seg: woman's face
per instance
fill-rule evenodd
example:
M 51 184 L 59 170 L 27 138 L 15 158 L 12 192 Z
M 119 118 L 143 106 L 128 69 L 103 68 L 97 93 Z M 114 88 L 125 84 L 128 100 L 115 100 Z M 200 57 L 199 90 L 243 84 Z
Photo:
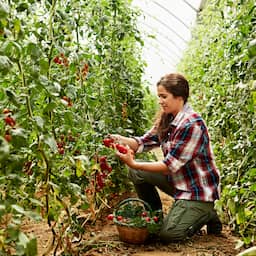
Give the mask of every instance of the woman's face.
M 164 86 L 160 85 L 158 86 L 157 87 L 157 93 L 159 100 L 159 104 L 161 107 L 163 112 L 167 114 L 173 114 L 175 117 L 179 111 L 183 108 L 184 103 L 183 98 L 179 96 L 177 97 L 176 97 L 171 93 L 166 90 Z

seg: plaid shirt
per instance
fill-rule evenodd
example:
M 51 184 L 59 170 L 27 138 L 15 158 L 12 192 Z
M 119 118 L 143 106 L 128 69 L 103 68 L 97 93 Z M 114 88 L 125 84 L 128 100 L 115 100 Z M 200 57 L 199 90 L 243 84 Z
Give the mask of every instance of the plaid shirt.
M 168 138 L 164 141 L 160 141 L 156 133 L 156 127 L 154 127 L 144 135 L 141 137 L 135 137 L 139 144 L 138 152 L 147 151 L 160 145 L 164 156 L 163 162 L 168 166 L 169 171 L 168 178 L 171 184 L 175 189 L 174 199 L 181 199 L 207 201 L 214 201 L 220 197 L 220 189 L 219 185 L 220 181 L 220 175 L 215 163 L 207 128 L 202 118 L 196 113 L 186 104 L 181 112 L 179 112 L 170 124 L 170 133 L 168 133 Z

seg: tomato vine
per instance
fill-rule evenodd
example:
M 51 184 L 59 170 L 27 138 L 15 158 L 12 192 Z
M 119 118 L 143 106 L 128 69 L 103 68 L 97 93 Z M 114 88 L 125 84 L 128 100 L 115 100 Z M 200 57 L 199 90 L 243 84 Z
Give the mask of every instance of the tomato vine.
M 256 58 L 255 34 L 256 30 L 256 24 L 255 20 L 256 14 L 255 1 L 240 1 L 216 0 L 209 1 L 205 8 L 198 18 L 198 22 L 193 33 L 193 38 L 190 43 L 188 50 L 179 66 L 189 79 L 192 85 L 192 100 L 194 104 L 203 115 L 209 127 L 214 144 L 216 159 L 222 175 L 222 199 L 218 202 L 217 207 L 224 221 L 230 224 L 231 228 L 241 236 L 241 245 L 247 245 L 253 243 L 255 239 L 255 218 L 256 214 L 255 201 L 256 190 L 255 181 L 256 168 L 255 164 L 256 146 L 256 121 L 255 110 L 256 102 L 255 98 L 256 92 L 255 82 Z
M 28 217 L 38 220 L 45 218 L 52 231 L 52 238 L 44 255 L 51 251 L 55 252 L 61 247 L 68 253 L 73 253 L 72 238 L 77 231 L 85 232 L 76 219 L 81 212 L 88 212 L 88 218 L 93 222 L 100 215 L 100 211 L 113 194 L 122 192 L 129 183 L 126 177 L 126 170 L 102 144 L 102 140 L 107 133 L 140 134 L 148 126 L 147 115 L 151 115 L 144 106 L 143 99 L 147 93 L 142 86 L 141 81 L 144 65 L 141 56 L 142 41 L 136 25 L 136 19 L 139 13 L 131 7 L 130 1 L 90 1 L 60 1 L 56 0 L 36 1 L 32 0 L 18 1 L 5 1 L 0 2 L 0 94 L 1 108 L 0 133 L 0 188 L 1 192 L 0 203 L 0 249 L 8 255 L 13 249 L 17 255 L 36 255 L 36 238 L 30 238 L 20 230 L 23 218 Z

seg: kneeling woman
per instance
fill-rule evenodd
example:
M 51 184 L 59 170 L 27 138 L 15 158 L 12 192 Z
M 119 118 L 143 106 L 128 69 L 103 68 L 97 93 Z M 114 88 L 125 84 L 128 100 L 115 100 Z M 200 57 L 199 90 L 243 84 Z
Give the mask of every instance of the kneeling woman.
M 222 229 L 222 225 L 214 208 L 214 201 L 220 198 L 220 175 L 215 163 L 207 128 L 201 116 L 192 109 L 187 102 L 189 95 L 189 85 L 186 79 L 181 74 L 173 73 L 168 74 L 161 78 L 157 85 L 157 92 L 161 109 L 161 114 L 152 129 L 140 137 L 127 137 L 116 134 L 111 135 L 115 140 L 127 146 L 129 149 L 127 154 L 116 153 L 119 158 L 130 168 L 130 177 L 134 185 L 139 198 L 143 199 L 150 204 L 153 210 L 162 210 L 162 204 L 156 188 L 158 188 L 172 197 L 176 200 L 164 220 L 159 236 L 163 242 L 169 242 L 187 239 L 200 230 L 202 226 L 206 224 L 208 234 L 219 234 Z M 151 150 L 156 147 L 161 147 L 164 157 L 162 161 L 150 162 L 139 161 L 134 158 L 134 153 Z

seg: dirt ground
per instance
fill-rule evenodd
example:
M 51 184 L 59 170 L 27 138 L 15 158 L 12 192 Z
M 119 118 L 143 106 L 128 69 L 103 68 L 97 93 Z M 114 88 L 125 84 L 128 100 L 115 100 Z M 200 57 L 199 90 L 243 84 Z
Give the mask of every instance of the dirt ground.
M 158 241 L 149 239 L 145 244 L 141 245 L 128 244 L 120 241 L 118 232 L 113 222 L 107 220 L 107 213 L 102 218 L 93 225 L 86 226 L 86 232 L 79 242 L 74 242 L 75 246 L 82 248 L 85 248 L 84 244 L 88 245 L 82 254 L 80 251 L 79 256 L 95 256 L 99 255 L 110 256 L 187 256 L 224 256 L 222 255 L 231 256 L 236 255 L 240 252 L 234 248 L 237 241 L 237 237 L 234 237 L 226 225 L 221 236 L 207 235 L 204 226 L 202 230 L 202 234 L 196 235 L 189 241 L 182 243 L 174 243 L 166 245 L 162 244 Z M 24 231 L 37 237 L 38 245 L 38 255 L 42 256 L 46 250 L 47 246 L 52 235 L 50 230 L 46 223 L 42 223 L 34 224 L 36 223 L 24 226 Z M 172 198 L 162 193 L 160 193 L 164 208 L 163 209 L 165 213 L 172 203 Z M 47 255 L 54 255 L 53 252 Z

